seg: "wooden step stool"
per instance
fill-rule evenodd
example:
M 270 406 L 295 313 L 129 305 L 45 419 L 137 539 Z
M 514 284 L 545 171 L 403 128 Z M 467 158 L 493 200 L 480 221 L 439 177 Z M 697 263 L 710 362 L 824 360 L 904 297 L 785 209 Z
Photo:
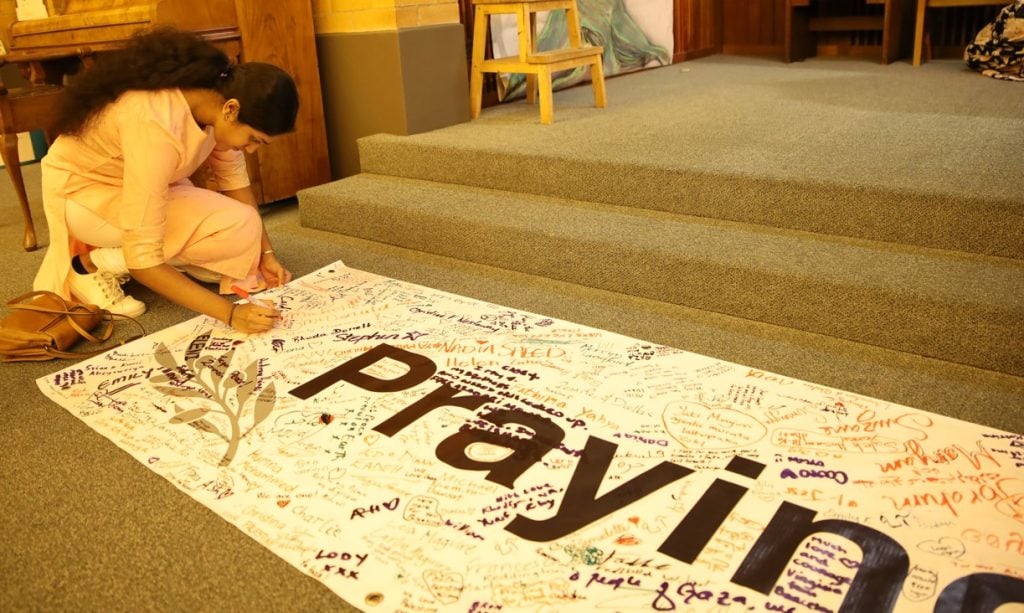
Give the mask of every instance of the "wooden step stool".
M 473 119 L 479 117 L 482 102 L 483 74 L 504 72 L 526 74 L 526 100 L 532 104 L 539 90 L 541 123 L 550 125 L 553 121 L 552 74 L 556 72 L 589 65 L 594 92 L 595 106 L 599 108 L 607 107 L 602 61 L 603 47 L 583 46 L 578 11 L 575 0 L 473 0 L 475 11 L 470 88 L 470 112 Z M 485 49 L 490 18 L 494 14 L 513 14 L 517 16 L 518 36 L 518 55 L 485 60 Z M 570 46 L 564 49 L 536 52 L 536 13 L 552 10 L 565 10 Z

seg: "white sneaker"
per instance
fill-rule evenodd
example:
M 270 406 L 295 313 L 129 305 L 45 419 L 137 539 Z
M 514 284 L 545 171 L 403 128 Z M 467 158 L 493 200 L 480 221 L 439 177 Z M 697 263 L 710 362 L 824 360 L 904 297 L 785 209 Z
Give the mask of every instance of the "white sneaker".
M 146 308 L 144 303 L 124 294 L 116 274 L 109 272 L 99 272 L 85 275 L 72 271 L 70 274 L 69 285 L 76 298 L 85 304 L 94 304 L 113 313 L 137 317 L 144 313 Z
M 120 279 L 127 279 L 130 275 L 122 247 L 111 247 L 109 248 L 96 248 L 90 251 L 89 256 L 94 266 L 96 266 L 98 272 L 105 272 L 110 273 L 116 276 Z

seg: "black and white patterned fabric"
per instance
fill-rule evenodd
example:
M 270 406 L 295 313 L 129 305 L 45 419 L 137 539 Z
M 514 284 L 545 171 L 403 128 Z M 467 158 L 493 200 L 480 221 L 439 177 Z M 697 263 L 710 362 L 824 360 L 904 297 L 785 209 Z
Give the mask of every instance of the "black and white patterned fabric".
M 994 22 L 985 26 L 978 34 L 973 42 L 966 47 L 965 60 L 972 69 L 979 70 L 986 76 L 1004 80 L 1024 81 L 1024 0 L 1017 0 L 1001 10 Z

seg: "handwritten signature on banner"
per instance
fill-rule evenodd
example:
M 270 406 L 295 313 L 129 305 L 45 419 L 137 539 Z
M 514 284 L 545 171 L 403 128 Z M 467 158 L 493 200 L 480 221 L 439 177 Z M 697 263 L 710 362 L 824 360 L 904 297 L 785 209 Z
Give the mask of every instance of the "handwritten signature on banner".
M 39 380 L 45 393 L 187 493 L 359 607 L 377 611 L 607 610 L 748 611 L 958 610 L 1024 600 L 1024 487 L 1021 437 L 770 373 L 333 265 L 295 281 L 274 295 L 286 311 L 287 325 L 261 336 L 243 336 L 201 317 Z

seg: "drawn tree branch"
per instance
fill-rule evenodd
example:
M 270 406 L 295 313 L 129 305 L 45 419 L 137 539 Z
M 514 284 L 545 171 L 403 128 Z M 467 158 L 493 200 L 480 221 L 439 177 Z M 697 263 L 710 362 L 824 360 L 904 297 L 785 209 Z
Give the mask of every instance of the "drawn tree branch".
M 275 407 L 277 398 L 274 381 L 262 388 L 251 406 L 252 423 L 243 433 L 242 422 L 247 406 L 259 383 L 259 359 L 252 362 L 243 370 L 230 370 L 235 351 L 232 347 L 219 356 L 202 355 L 201 351 L 210 335 L 206 332 L 194 339 L 185 355 L 183 363 L 179 363 L 163 342 L 157 346 L 154 356 L 161 367 L 160 372 L 154 374 L 148 379 L 155 389 L 170 396 L 191 399 L 198 407 L 183 409 L 174 403 L 176 413 L 170 420 L 170 424 L 186 424 L 216 434 L 228 444 L 219 465 L 224 467 L 232 463 L 242 439 L 267 418 Z M 211 418 L 220 415 L 229 425 L 228 435 L 224 433 Z

